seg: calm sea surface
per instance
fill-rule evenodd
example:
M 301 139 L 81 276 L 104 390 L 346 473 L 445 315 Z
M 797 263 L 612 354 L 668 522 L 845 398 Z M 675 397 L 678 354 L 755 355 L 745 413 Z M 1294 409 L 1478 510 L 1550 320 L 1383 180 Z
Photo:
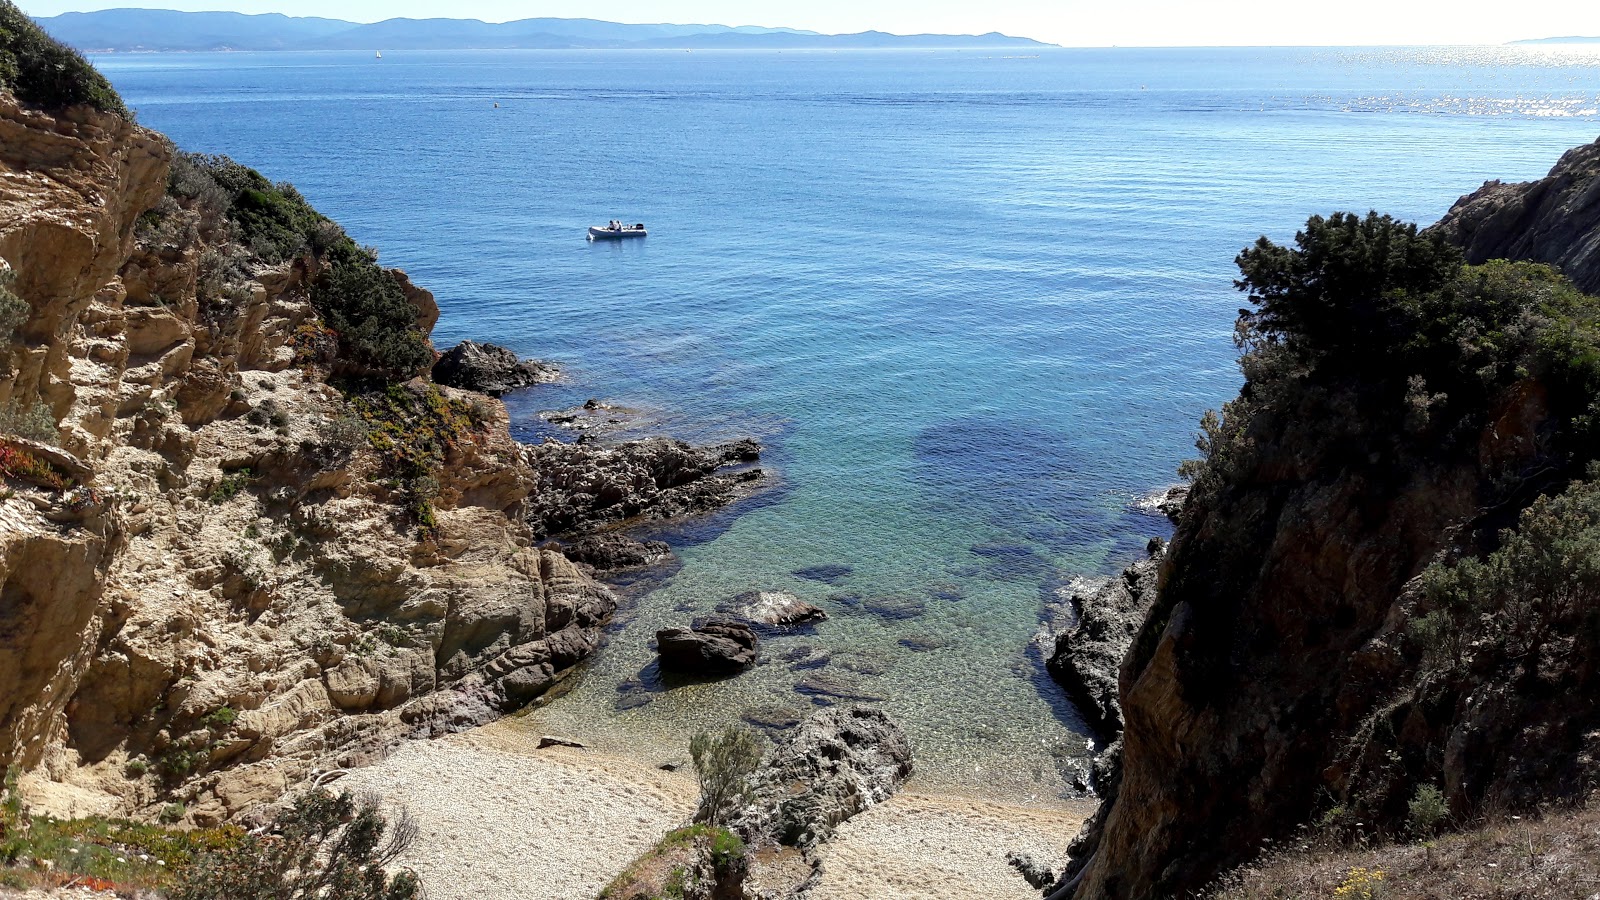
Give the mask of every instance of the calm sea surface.
M 1018 797 L 1058 795 L 1062 760 L 1085 753 L 1081 724 L 1028 650 L 1043 596 L 1071 574 L 1106 571 L 1167 528 L 1129 504 L 1173 479 L 1201 412 L 1234 394 L 1232 256 L 1260 233 L 1287 240 L 1309 213 L 1375 209 L 1428 223 L 1485 179 L 1541 176 L 1564 150 L 1600 134 L 1600 51 L 1470 49 L 1054 51 L 1019 57 L 975 52 L 445 52 L 113 55 L 96 59 L 145 122 L 189 149 L 225 153 L 301 188 L 313 203 L 440 297 L 439 345 L 473 336 L 564 365 L 568 383 L 510 398 L 520 435 L 530 441 L 556 432 L 536 415 L 594 396 L 643 411 L 647 427 L 701 440 L 757 435 L 783 483 L 737 517 L 678 536 L 683 567 L 640 598 L 576 690 L 533 715 L 537 726 L 661 759 L 682 757 L 685 734 L 756 708 L 806 710 L 794 682 L 818 671 L 882 701 L 912 731 L 924 786 Z M 790 590 L 825 606 L 833 617 L 813 634 L 768 641 L 765 664 L 733 681 L 636 695 L 626 690 L 649 664 L 652 633 L 752 588 Z M 583 228 L 615 217 L 650 225 L 644 242 L 587 244 Z M 824 669 L 795 671 L 783 657 L 805 644 L 834 654 Z M 864 611 L 858 600 L 889 597 L 920 614 L 896 622 Z M 850 565 L 831 585 L 792 574 L 805 566 Z M 901 640 L 945 645 L 917 653 Z

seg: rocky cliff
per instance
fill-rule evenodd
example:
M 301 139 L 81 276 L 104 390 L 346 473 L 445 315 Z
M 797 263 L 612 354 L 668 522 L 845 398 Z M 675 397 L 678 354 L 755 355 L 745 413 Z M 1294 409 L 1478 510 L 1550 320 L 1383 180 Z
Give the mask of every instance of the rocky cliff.
M 1423 235 L 1382 217 L 1313 219 L 1293 249 L 1262 242 L 1239 258 L 1255 309 L 1240 320 L 1246 382 L 1239 398 L 1203 423 L 1202 460 L 1187 468 L 1195 483 L 1159 572 L 1156 600 L 1122 661 L 1117 684 L 1124 727 L 1120 769 L 1096 778 L 1110 796 L 1073 849 L 1073 863 L 1049 896 L 1122 900 L 1188 896 L 1308 823 L 1375 836 L 1406 836 L 1408 803 L 1423 789 L 1438 789 L 1457 821 L 1581 795 L 1595 783 L 1600 713 L 1592 699 L 1600 646 L 1600 597 L 1588 574 L 1600 525 L 1592 488 L 1581 481 L 1596 448 L 1588 414 L 1600 384 L 1586 360 L 1600 333 L 1600 301 L 1580 295 L 1546 268 L 1524 263 L 1461 267 L 1442 237 L 1473 238 L 1450 228 Z M 1568 228 L 1572 247 L 1593 245 L 1593 222 Z M 1561 231 L 1553 211 L 1521 226 Z M 1537 237 L 1510 240 L 1505 244 L 1554 251 Z M 1561 254 L 1571 272 L 1582 255 Z
M 1468 262 L 1479 263 L 1492 259 L 1527 260 L 1552 264 L 1583 290 L 1600 294 L 1600 205 L 1600 142 L 1568 150 L 1543 180 L 1512 184 L 1492 181 L 1458 201 L 1437 226 L 1464 249 Z
M 400 736 L 457 729 L 523 704 L 550 689 L 593 649 L 616 601 L 558 552 L 537 548 L 527 521 L 530 493 L 540 481 L 496 400 L 415 380 L 330 384 L 344 366 L 345 342 L 365 341 L 370 360 L 410 360 L 415 348 L 328 327 L 328 256 L 302 249 L 274 263 L 205 205 L 219 202 L 209 186 L 172 200 L 168 173 L 175 156 L 163 138 L 112 114 L 77 105 L 57 114 L 27 109 L 0 92 L 0 259 L 23 309 L 1 359 L 0 398 L 8 423 L 27 421 L 59 449 L 18 439 L 0 439 L 0 462 L 8 484 L 0 507 L 0 766 L 21 765 L 32 800 L 44 808 L 146 813 L 180 802 L 191 821 L 214 822 L 275 796 L 310 772 L 358 762 Z M 425 335 L 438 313 L 431 297 L 396 271 L 382 273 L 373 295 L 405 297 L 404 325 Z M 313 235 L 343 236 L 331 223 L 314 224 Z

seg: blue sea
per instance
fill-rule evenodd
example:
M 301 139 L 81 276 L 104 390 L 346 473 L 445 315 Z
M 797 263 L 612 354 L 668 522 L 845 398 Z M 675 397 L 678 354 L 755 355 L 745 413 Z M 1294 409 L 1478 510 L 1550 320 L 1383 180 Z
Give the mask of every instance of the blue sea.
M 535 725 L 657 760 L 682 759 L 687 734 L 758 708 L 770 715 L 812 707 L 795 682 L 822 672 L 888 708 L 912 733 L 923 788 L 1046 801 L 1062 794 L 1064 766 L 1088 752 L 1083 727 L 1030 648 L 1044 600 L 1075 575 L 1109 572 L 1168 528 L 1136 501 L 1175 480 L 1202 412 L 1235 394 L 1233 256 L 1261 233 L 1287 241 L 1309 214 L 1374 209 L 1428 223 L 1485 180 L 1542 176 L 1564 150 L 1600 134 L 1600 49 L 1505 48 L 1052 50 L 1017 55 L 983 52 L 498 52 L 134 54 L 95 58 L 142 120 L 188 149 L 226 154 L 299 187 L 313 203 L 440 298 L 439 346 L 471 336 L 562 365 L 566 382 L 508 398 L 520 437 L 573 439 L 538 416 L 595 397 L 635 411 L 635 427 L 705 442 L 753 434 L 765 443 L 777 486 L 731 515 L 673 534 L 683 565 L 635 591 L 606 648 L 571 692 L 529 715 Z M 813 634 L 769 640 L 763 665 L 732 681 L 653 691 L 650 637 L 748 589 L 790 590 L 825 607 L 833 617 Z M 584 228 L 615 218 L 650 226 L 646 240 L 589 244 Z M 833 657 L 821 670 L 791 667 L 804 645 Z M 882 597 L 915 614 L 893 621 L 864 608 Z M 817 565 L 851 567 L 828 583 L 794 573 Z

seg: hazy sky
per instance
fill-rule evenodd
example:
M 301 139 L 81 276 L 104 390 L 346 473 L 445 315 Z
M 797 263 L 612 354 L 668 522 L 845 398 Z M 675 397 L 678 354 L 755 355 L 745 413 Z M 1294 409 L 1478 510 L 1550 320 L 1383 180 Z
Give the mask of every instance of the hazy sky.
M 704 0 L 530 0 L 152 0 L 21 0 L 22 9 L 34 15 L 135 5 L 193 10 L 230 9 L 243 12 L 277 12 L 370 21 L 399 16 L 477 18 L 495 22 L 537 16 L 585 17 L 627 22 L 786 26 L 839 34 L 874 29 L 899 33 L 978 33 L 997 31 L 1072 46 L 1130 45 L 1134 46 L 1311 44 L 1316 45 L 1498 43 L 1523 38 L 1573 34 L 1600 35 L 1600 3 L 1595 0 L 1456 0 L 1322 0 L 1026 0 Z

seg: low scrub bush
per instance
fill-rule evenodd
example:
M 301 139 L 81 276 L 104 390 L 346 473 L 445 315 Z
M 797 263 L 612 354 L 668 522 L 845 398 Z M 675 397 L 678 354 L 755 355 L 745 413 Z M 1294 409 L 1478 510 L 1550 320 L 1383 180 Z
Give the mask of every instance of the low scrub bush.
M 8 434 L 42 443 L 54 445 L 59 439 L 59 430 L 51 409 L 40 401 L 14 398 L 0 407 L 0 434 Z
M 127 117 L 129 113 L 120 97 L 105 78 L 77 51 L 53 39 L 10 0 L 0 0 L 0 89 L 9 90 L 24 104 L 52 111 L 79 104 L 87 104 L 99 110 Z
M 365 428 L 367 443 L 383 458 L 386 475 L 409 510 L 414 521 L 426 535 L 437 525 L 433 503 L 439 490 L 438 475 L 449 453 L 477 430 L 470 403 L 448 397 L 433 384 L 393 384 L 381 389 L 349 396 L 350 409 Z
M 12 290 L 16 276 L 12 269 L 0 269 L 0 352 L 5 352 L 8 359 L 9 354 L 3 346 L 10 343 L 16 332 L 27 321 L 31 314 L 31 306 Z
M 56 490 L 65 490 L 69 480 L 49 463 L 7 441 L 0 440 L 0 474 L 7 478 L 17 478 Z
M 701 801 L 695 815 L 696 821 L 715 825 L 724 823 L 748 799 L 751 789 L 749 781 L 763 758 L 765 747 L 764 739 L 755 730 L 731 724 L 719 732 L 699 732 L 691 738 L 689 750 L 701 789 Z
M 375 802 L 318 790 L 299 797 L 292 808 L 281 814 L 267 834 L 248 834 L 234 846 L 203 857 L 190 867 L 170 896 L 171 900 L 375 900 L 412 900 L 423 895 L 420 880 L 407 869 L 391 875 L 387 872 L 415 837 L 417 828 L 404 814 L 391 824 L 380 814 Z
M 322 322 L 294 339 L 298 360 L 305 364 L 323 361 L 328 342 L 358 371 L 397 381 L 412 377 L 433 364 L 433 351 L 416 323 L 416 311 L 389 273 L 377 264 L 376 251 L 358 246 L 340 227 L 315 210 L 290 183 L 273 183 L 254 170 L 222 155 L 176 154 L 169 179 L 168 198 L 141 222 L 142 233 L 161 244 L 178 243 L 197 237 L 210 243 L 202 259 L 201 298 L 223 309 L 242 300 L 233 289 L 247 276 L 250 260 L 276 265 L 301 253 L 310 253 L 325 265 L 312 284 L 310 300 Z

